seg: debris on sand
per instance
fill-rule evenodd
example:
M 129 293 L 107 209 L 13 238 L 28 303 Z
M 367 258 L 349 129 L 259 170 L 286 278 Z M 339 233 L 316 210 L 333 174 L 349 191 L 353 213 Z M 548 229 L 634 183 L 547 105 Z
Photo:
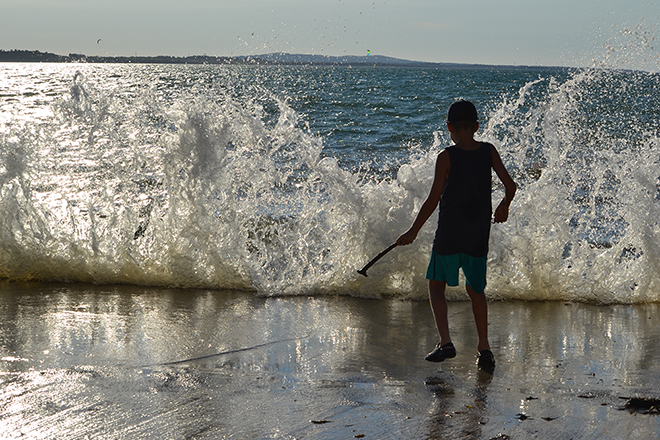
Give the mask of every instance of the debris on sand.
M 660 414 L 660 399 L 648 398 L 622 398 L 627 400 L 627 402 L 622 409 L 626 409 L 632 412 L 638 412 L 644 414 L 653 414 L 657 415 Z

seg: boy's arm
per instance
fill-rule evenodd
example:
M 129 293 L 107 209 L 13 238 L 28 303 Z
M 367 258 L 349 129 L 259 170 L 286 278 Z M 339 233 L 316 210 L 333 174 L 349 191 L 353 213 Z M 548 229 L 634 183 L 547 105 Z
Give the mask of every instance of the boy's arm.
M 421 228 L 435 210 L 441 198 L 446 177 L 450 169 L 449 153 L 443 150 L 438 156 L 436 163 L 434 179 L 429 195 L 421 207 L 413 224 L 408 231 L 399 237 L 396 242 L 399 245 L 407 245 L 412 243 L 416 238 Z
M 492 166 L 505 188 L 505 195 L 503 199 L 495 210 L 494 221 L 496 223 L 506 222 L 508 218 L 510 204 L 514 198 L 517 188 L 517 186 L 510 176 L 503 163 L 500 156 L 495 147 L 491 145 L 492 162 Z

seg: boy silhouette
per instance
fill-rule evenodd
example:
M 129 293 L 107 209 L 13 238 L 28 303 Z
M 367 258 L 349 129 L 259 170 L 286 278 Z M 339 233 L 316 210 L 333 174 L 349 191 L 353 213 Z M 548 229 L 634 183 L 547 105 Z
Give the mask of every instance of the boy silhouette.
M 484 292 L 486 284 L 486 267 L 492 210 L 491 197 L 491 167 L 505 186 L 505 196 L 496 209 L 493 219 L 495 223 L 506 222 L 508 218 L 509 208 L 517 187 L 507 171 L 495 147 L 491 144 L 475 140 L 474 136 L 479 126 L 476 108 L 470 101 L 460 100 L 450 106 L 447 117 L 447 127 L 455 144 L 443 150 L 437 157 L 434 179 L 430 192 L 410 229 L 397 239 L 397 245 L 408 245 L 414 241 L 419 231 L 439 204 L 439 215 L 432 253 L 426 275 L 429 280 L 429 298 L 440 340 L 434 350 L 426 356 L 426 361 L 439 362 L 456 356 L 456 351 L 450 337 L 445 292 L 446 285 L 457 286 L 459 267 L 463 270 L 466 282 L 466 289 L 471 301 L 478 337 L 478 367 L 492 375 L 496 364 L 488 339 L 488 321 L 487 302 Z

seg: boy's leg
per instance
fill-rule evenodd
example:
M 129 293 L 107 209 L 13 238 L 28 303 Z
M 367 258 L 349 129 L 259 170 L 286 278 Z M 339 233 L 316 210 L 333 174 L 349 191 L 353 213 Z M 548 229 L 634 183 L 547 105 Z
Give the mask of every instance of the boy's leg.
M 441 362 L 447 359 L 453 358 L 457 355 L 449 334 L 448 322 L 447 303 L 445 293 L 446 281 L 429 280 L 429 292 L 430 302 L 436 324 L 440 338 L 440 342 L 433 351 L 428 354 L 425 359 L 431 362 Z
M 440 338 L 440 346 L 451 342 L 449 331 L 447 303 L 445 295 L 446 282 L 444 281 L 429 280 L 429 295 L 430 303 L 436 325 Z
M 490 350 L 490 347 L 488 339 L 488 320 L 487 301 L 484 293 L 478 294 L 473 290 L 471 286 L 466 286 L 467 292 L 471 300 L 473 313 L 476 325 L 478 338 L 478 343 L 477 347 L 478 351 L 486 350 Z

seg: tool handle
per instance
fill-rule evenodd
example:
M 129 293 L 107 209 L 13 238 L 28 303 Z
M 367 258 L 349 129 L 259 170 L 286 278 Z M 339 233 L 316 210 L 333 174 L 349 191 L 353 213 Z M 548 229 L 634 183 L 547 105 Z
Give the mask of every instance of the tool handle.
M 367 275 L 367 270 L 372 266 L 380 259 L 389 252 L 393 249 L 398 246 L 397 243 L 394 243 L 381 252 L 364 266 L 363 268 L 357 271 L 360 274 L 366 277 Z

